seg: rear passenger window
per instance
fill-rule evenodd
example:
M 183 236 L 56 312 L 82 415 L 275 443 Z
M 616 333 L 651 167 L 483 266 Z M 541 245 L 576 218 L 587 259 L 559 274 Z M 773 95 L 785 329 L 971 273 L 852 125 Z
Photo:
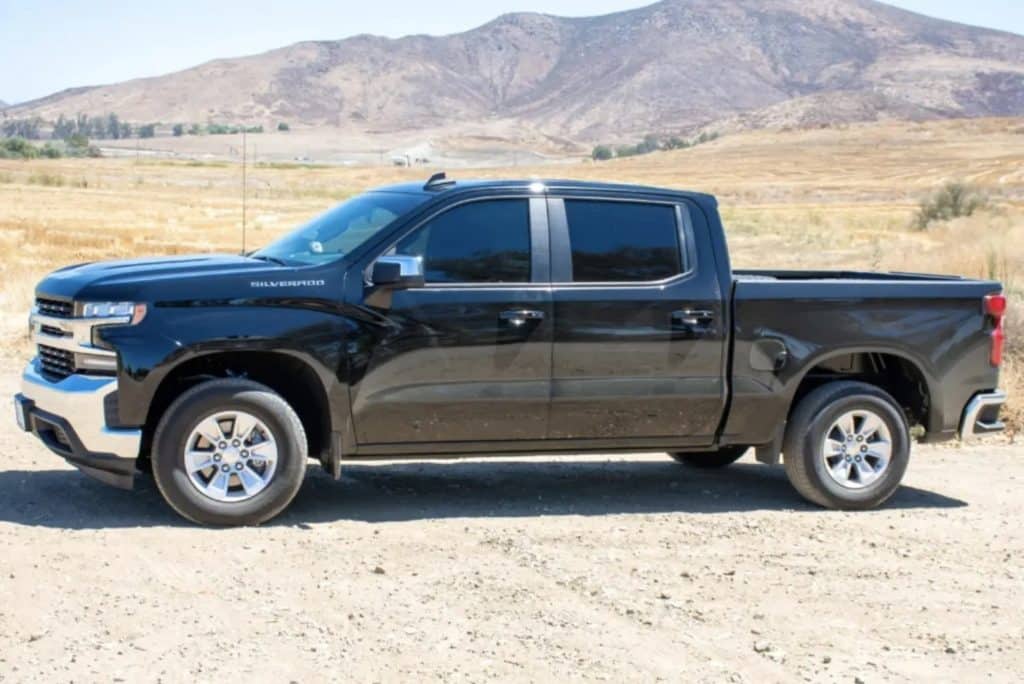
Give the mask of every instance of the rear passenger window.
M 572 252 L 573 282 L 629 282 L 654 281 L 669 278 L 682 272 L 681 253 L 675 208 L 669 205 L 623 202 L 565 199 L 565 205 Z
M 529 282 L 531 257 L 528 199 L 509 199 L 472 202 L 455 207 L 432 219 L 397 244 L 395 254 L 423 257 L 427 283 L 510 283 Z

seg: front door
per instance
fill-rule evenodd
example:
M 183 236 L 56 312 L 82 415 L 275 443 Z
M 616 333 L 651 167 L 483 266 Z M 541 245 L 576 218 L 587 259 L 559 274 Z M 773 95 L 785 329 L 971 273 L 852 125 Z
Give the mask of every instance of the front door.
M 644 442 L 695 445 L 711 444 L 723 413 L 726 394 L 724 365 L 726 314 L 709 242 L 695 232 L 685 203 L 568 196 L 550 200 L 553 293 L 555 322 L 550 437 L 577 440 L 595 439 Z
M 353 419 L 360 445 L 439 443 L 542 439 L 547 435 L 553 320 L 549 282 L 546 206 L 541 198 L 512 197 L 469 201 L 441 211 L 405 235 L 385 253 L 423 257 L 425 286 L 391 292 L 389 302 L 374 305 L 372 296 L 366 302 L 382 319 L 381 338 L 373 342 L 360 379 L 352 388 Z

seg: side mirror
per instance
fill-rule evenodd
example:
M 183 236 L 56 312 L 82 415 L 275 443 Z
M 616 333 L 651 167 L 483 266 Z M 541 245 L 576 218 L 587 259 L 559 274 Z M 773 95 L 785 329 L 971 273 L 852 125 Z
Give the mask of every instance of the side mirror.
M 403 289 L 422 287 L 425 283 L 425 277 L 422 257 L 414 256 L 382 256 L 377 259 L 372 268 L 371 275 L 371 283 L 376 286 Z

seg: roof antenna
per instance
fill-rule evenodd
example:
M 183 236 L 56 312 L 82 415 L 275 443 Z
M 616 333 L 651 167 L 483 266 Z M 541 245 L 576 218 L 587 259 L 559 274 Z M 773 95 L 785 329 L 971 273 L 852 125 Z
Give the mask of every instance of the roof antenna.
M 447 179 L 446 173 L 443 171 L 432 175 L 423 187 L 424 190 L 430 190 L 442 188 L 450 185 L 454 185 L 457 181 Z

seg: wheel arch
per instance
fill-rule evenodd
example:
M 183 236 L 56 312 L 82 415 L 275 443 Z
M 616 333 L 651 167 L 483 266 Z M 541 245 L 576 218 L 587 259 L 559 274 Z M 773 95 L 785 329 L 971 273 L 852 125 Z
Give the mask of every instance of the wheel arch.
M 157 424 L 174 400 L 187 390 L 207 380 L 222 378 L 245 378 L 263 384 L 279 394 L 298 414 L 306 434 L 309 455 L 315 458 L 330 448 L 332 424 L 328 391 L 313 364 L 296 354 L 278 351 L 244 351 L 218 350 L 192 356 L 179 362 L 162 377 L 150 402 L 143 431 L 141 454 L 144 459 L 149 459 Z
M 901 349 L 867 347 L 853 347 L 830 351 L 808 362 L 799 374 L 795 375 L 790 382 L 790 401 L 787 417 L 791 416 L 801 399 L 816 388 L 827 382 L 839 380 L 857 380 L 884 389 L 899 403 L 912 427 L 916 424 L 923 426 L 926 431 L 931 431 L 941 424 L 940 407 L 936 405 L 935 399 L 940 396 L 936 381 L 924 368 L 920 360 Z

